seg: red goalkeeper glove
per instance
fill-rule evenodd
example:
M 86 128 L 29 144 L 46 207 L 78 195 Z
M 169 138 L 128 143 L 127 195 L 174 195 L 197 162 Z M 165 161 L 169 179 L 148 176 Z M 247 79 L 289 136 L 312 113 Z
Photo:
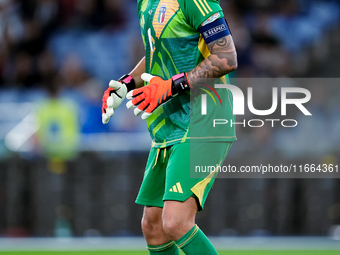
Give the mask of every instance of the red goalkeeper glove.
M 138 107 L 134 110 L 134 114 L 137 116 L 144 112 L 141 119 L 146 119 L 150 117 L 155 110 L 161 105 L 167 102 L 174 96 L 188 90 L 191 88 L 185 73 L 173 76 L 172 79 L 166 80 L 166 81 L 159 77 L 150 74 L 144 73 L 141 77 L 143 80 L 150 83 L 149 85 L 143 87 L 129 92 L 126 97 L 131 100 L 126 105 L 128 109 L 133 109 L 131 108 Z

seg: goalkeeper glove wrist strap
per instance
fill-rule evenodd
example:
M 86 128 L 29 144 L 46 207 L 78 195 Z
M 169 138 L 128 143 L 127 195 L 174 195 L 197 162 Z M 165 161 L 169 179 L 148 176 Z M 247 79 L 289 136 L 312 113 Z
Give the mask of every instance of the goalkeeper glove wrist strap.
M 135 81 L 134 80 L 132 76 L 126 74 L 122 76 L 118 81 L 126 85 L 127 89 L 128 92 L 135 89 L 136 87 Z
M 183 73 L 176 75 L 172 77 L 172 93 L 173 95 L 178 94 L 185 93 L 183 92 L 187 91 L 191 89 L 191 86 L 188 80 L 187 75 L 186 73 Z

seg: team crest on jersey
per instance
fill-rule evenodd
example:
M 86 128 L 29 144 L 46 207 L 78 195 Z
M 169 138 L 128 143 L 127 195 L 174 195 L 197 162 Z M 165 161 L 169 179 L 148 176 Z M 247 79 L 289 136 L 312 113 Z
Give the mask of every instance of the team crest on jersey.
M 179 5 L 178 0 L 160 0 L 160 1 L 154 13 L 153 18 L 152 25 L 154 29 L 156 37 L 159 39 L 164 29 L 173 16 L 177 14 L 176 13 L 179 9 Z
M 161 7 L 159 13 L 158 23 L 161 24 L 163 24 L 165 20 L 166 15 L 167 7 Z

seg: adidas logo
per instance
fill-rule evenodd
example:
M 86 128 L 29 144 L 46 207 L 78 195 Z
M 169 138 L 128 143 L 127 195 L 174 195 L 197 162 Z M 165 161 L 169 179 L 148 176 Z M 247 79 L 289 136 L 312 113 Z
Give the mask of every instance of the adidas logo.
M 169 191 L 172 192 L 179 193 L 183 193 L 182 187 L 181 186 L 179 181 L 177 184 L 172 187 Z

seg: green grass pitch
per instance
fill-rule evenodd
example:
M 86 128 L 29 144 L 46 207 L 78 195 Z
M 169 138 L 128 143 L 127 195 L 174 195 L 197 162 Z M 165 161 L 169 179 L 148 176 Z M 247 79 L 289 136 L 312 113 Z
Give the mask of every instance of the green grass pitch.
M 1 252 L 0 250 L 0 255 L 146 255 L 150 254 L 146 251 L 49 251 L 43 252 L 45 251 L 23 251 Z M 266 250 L 266 251 L 255 250 L 257 251 L 219 251 L 218 254 L 221 255 L 338 255 L 340 251 L 322 251 L 324 250 L 316 251 L 275 251 L 277 250 L 270 251 Z

